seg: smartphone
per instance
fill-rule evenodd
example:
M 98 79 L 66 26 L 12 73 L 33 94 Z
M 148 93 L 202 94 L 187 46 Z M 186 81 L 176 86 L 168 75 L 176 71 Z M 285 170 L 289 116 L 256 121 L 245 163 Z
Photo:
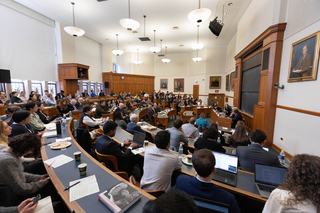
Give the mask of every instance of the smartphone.
M 108 116 L 106 119 L 106 123 L 109 119 L 109 118 Z
M 33 200 L 33 202 L 32 200 L 33 204 L 37 203 L 40 198 L 41 200 L 41 195 L 39 193 Z
M 50 177 L 47 177 L 46 180 L 50 180 Z

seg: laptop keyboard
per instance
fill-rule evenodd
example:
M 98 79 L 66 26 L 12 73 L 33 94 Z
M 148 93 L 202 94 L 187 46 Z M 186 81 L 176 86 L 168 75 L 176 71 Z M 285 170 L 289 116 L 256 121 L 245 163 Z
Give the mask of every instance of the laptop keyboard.
M 233 181 L 234 180 L 236 176 L 232 174 L 224 172 L 219 172 L 219 176 L 221 176 L 222 177 Z
M 275 187 L 263 185 L 257 184 L 259 189 L 263 191 L 266 191 L 271 193 L 275 188 Z

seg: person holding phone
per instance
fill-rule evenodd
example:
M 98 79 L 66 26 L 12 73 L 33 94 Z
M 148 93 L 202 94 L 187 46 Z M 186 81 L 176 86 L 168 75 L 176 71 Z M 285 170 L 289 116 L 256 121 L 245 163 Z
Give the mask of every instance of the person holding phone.
M 31 213 L 35 212 L 35 210 L 38 204 L 38 200 L 37 199 L 34 203 L 35 197 L 32 198 L 29 198 L 20 203 L 20 205 L 19 206 L 5 207 L 0 207 L 0 212 L 14 213 L 18 212 L 19 213 Z

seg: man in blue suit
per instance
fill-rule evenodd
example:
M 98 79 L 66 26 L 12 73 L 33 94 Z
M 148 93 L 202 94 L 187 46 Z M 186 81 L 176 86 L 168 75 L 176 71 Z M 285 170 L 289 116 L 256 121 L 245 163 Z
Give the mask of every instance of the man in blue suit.
M 213 184 L 212 179 L 212 175 L 216 172 L 215 163 L 216 163 L 215 158 L 213 154 L 210 150 L 206 149 L 202 149 L 195 152 L 192 157 L 192 162 L 193 166 L 197 173 L 197 177 L 193 177 L 188 175 L 181 175 L 177 177 L 175 188 L 185 192 L 189 195 L 227 204 L 230 206 L 229 213 L 240 213 L 240 211 L 235 198 L 232 194 L 224 190 Z
M 134 134 L 135 130 L 136 131 L 146 134 L 145 133 L 140 126 L 137 125 L 138 120 L 139 122 L 139 117 L 135 114 L 133 114 L 130 116 L 130 120 L 131 122 L 127 124 L 127 127 L 126 131 L 130 132 L 128 133 Z
M 230 118 L 232 118 L 231 128 L 235 128 L 236 125 L 238 121 L 243 120 L 242 117 L 242 116 L 239 112 L 238 108 L 234 107 L 233 106 L 232 112 Z

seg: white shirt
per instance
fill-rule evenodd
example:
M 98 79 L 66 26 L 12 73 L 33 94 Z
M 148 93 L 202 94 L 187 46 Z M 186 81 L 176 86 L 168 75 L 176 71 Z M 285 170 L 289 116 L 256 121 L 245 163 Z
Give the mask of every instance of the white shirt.
M 91 120 L 93 119 L 90 119 L 90 117 L 86 116 L 83 118 L 83 123 L 89 126 L 90 127 L 94 127 L 101 124 L 102 123 L 101 119 L 100 121 L 92 121 L 96 119 Z
M 171 188 L 171 177 L 174 170 L 182 168 L 181 162 L 178 155 L 164 149 L 154 148 L 148 148 L 145 150 L 144 163 L 144 172 L 143 176 L 141 180 L 141 189 L 154 191 L 155 190 L 165 190 L 167 193 Z
M 191 137 L 193 139 L 198 139 L 199 137 L 199 133 L 198 129 L 192 124 L 188 123 L 187 124 L 183 124 L 182 127 L 183 131 L 187 137 Z
M 265 205 L 262 213 L 317 213 L 317 209 L 315 205 L 310 201 L 303 201 L 303 203 L 300 203 L 293 207 L 287 206 L 282 205 L 281 202 L 286 201 L 286 199 L 294 195 L 290 192 L 286 190 L 279 189 L 275 189 L 271 194 Z

